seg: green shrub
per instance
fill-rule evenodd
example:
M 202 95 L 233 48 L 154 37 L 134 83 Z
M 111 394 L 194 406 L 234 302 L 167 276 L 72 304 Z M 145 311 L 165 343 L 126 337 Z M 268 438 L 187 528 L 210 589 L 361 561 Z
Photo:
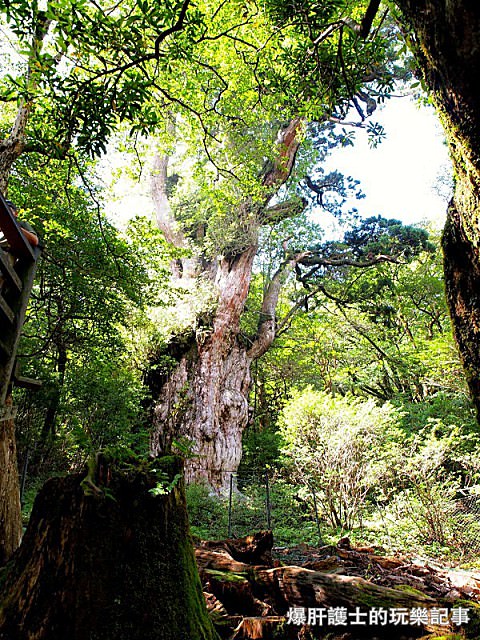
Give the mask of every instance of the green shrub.
M 191 529 L 192 534 L 202 539 L 221 539 L 227 537 L 228 523 L 228 502 L 216 496 L 212 495 L 206 485 L 198 484 L 189 484 L 186 489 L 186 497 Z
M 351 397 L 334 397 L 326 393 L 308 388 L 294 394 L 292 400 L 286 405 L 281 418 L 281 431 L 284 441 L 285 463 L 292 477 L 307 491 L 315 490 L 324 517 L 332 527 L 351 528 L 361 516 L 369 495 L 378 484 L 386 481 L 387 469 L 399 459 L 401 435 L 397 427 L 400 414 L 389 402 L 378 407 L 373 400 L 362 400 Z

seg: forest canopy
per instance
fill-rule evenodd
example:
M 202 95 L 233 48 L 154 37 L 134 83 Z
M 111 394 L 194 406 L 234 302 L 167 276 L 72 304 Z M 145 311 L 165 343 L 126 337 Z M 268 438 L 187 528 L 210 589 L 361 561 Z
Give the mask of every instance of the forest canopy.
M 395 306 L 381 301 L 396 285 L 383 273 L 436 251 L 425 230 L 376 216 L 361 221 L 344 206 L 349 195 L 363 196 L 354 178 L 322 170 L 322 161 L 338 146 L 353 144 L 355 127 L 364 128 L 375 145 L 385 134 L 373 119 L 376 108 L 392 93 L 396 82 L 413 82 L 414 62 L 404 47 L 394 11 L 375 3 L 334 2 L 291 8 L 278 4 L 186 2 L 151 6 L 147 3 L 48 2 L 44 4 L 6 3 L 3 15 L 6 41 L 2 92 L 4 105 L 3 180 L 13 198 L 16 193 L 45 240 L 46 250 L 29 321 L 38 324 L 25 334 L 24 357 L 33 374 L 45 372 L 48 381 L 40 395 L 46 413 L 31 434 L 41 433 L 35 463 L 52 449 L 47 444 L 63 423 L 80 439 L 80 450 L 144 439 L 150 431 L 150 448 L 155 454 L 186 438 L 198 456 L 187 463 L 187 476 L 223 488 L 240 461 L 242 432 L 252 421 L 249 408 L 252 390 L 251 367 L 282 335 L 288 335 L 299 319 L 330 303 L 345 315 L 353 306 L 376 315 L 378 324 L 393 320 Z M 104 196 L 96 175 L 96 159 L 118 130 L 125 149 L 138 160 L 139 169 L 152 172 L 151 193 L 160 235 L 145 221 L 137 221 L 123 236 L 102 215 Z M 92 416 L 88 398 L 110 396 L 125 407 L 125 428 L 114 427 L 109 442 L 108 408 L 98 407 L 98 422 L 88 426 L 76 413 Z M 311 220 L 313 210 L 333 214 L 346 226 L 342 240 L 323 239 L 321 225 Z M 258 255 L 267 268 L 252 322 L 247 294 L 256 290 Z M 100 373 L 98 391 L 86 384 L 78 397 L 64 385 L 90 379 L 93 371 Z M 383 398 L 375 377 L 357 391 Z M 190 309 L 184 321 L 163 320 L 182 306 Z M 367 330 L 356 330 L 382 354 L 388 353 Z M 394 374 L 384 388 L 404 390 Z M 131 389 L 131 400 L 121 399 L 121 389 Z M 115 392 L 112 371 L 122 372 Z M 33 360 L 28 354 L 44 355 L 45 361 Z M 364 377 L 354 374 L 347 387 Z M 208 362 L 209 380 L 201 372 Z M 72 245 L 81 253 L 74 259 Z
M 460 558 L 474 542 L 478 526 L 462 519 L 459 491 L 474 495 L 479 473 L 476 410 L 480 405 L 477 339 L 478 230 L 476 226 L 478 167 L 471 122 L 450 96 L 465 95 L 465 113 L 476 105 L 466 73 L 455 73 L 438 51 L 426 10 L 417 12 L 410 1 L 263 2 L 52 0 L 38 2 L 12 1 L 0 3 L 2 69 L 0 73 L 0 190 L 20 207 L 20 218 L 34 225 L 42 251 L 17 354 L 23 375 L 41 390 L 13 388 L 16 417 L 3 436 L 6 451 L 18 451 L 8 479 L 12 504 L 21 497 L 26 521 L 40 486 L 52 476 L 83 475 L 74 500 L 116 498 L 104 483 L 111 460 L 128 480 L 140 483 L 147 499 L 164 499 L 167 511 L 174 505 L 182 529 L 183 478 L 173 454 L 183 456 L 192 530 L 205 538 L 232 534 L 232 507 L 241 514 L 236 534 L 247 533 L 265 499 L 267 522 L 282 543 L 333 541 L 346 532 L 389 546 Z M 355 146 L 355 132 L 362 130 L 375 147 L 389 134 L 374 119 L 376 111 L 399 88 L 433 103 L 442 115 L 457 177 L 444 234 L 428 224 L 407 225 L 388 216 L 388 206 L 361 219 L 351 202 L 364 196 L 356 177 L 325 169 L 325 160 L 341 147 Z M 112 195 L 115 180 L 143 198 L 132 205 L 128 223 L 120 221 Z M 117 163 L 109 177 L 100 161 L 114 156 Z M 334 236 L 326 230 L 326 220 L 334 218 L 341 232 Z M 156 466 L 157 455 L 167 460 L 168 473 Z M 18 511 L 16 529 L 19 539 L 22 525 Z M 457 50 L 453 68 L 465 53 Z

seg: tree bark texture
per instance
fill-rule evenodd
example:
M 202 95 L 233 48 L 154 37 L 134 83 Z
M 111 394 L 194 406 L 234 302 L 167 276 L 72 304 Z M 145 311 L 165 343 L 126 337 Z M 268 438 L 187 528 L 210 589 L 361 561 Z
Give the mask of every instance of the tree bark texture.
M 14 420 L 12 419 L 0 421 L 0 567 L 4 565 L 19 546 L 22 534 L 22 526 L 18 470 Z M 10 395 L 5 406 L 7 410 L 11 409 L 12 400 Z
M 196 273 L 213 282 L 217 295 L 217 306 L 211 318 L 199 324 L 189 343 L 174 349 L 177 363 L 169 375 L 151 381 L 155 399 L 151 447 L 154 454 L 167 451 L 173 440 L 186 435 L 193 443 L 193 457 L 186 463 L 186 480 L 206 483 L 217 491 L 228 491 L 231 474 L 236 471 L 240 462 L 242 433 L 249 419 L 250 363 L 267 350 L 275 337 L 275 309 L 282 282 L 280 273 L 274 278 L 261 311 L 257 335 L 249 342 L 240 335 L 240 321 L 248 294 L 260 225 L 269 222 L 269 211 L 276 217 L 292 215 L 302 210 L 303 205 L 295 203 L 279 215 L 278 208 L 267 209 L 267 204 L 274 192 L 289 176 L 299 144 L 300 119 L 294 119 L 279 132 L 277 140 L 278 158 L 263 176 L 265 191 L 264 207 L 255 204 L 256 220 L 248 225 L 249 242 L 239 252 L 207 262 L 201 259 L 197 263 Z M 167 163 L 157 160 L 152 189 L 157 209 L 157 218 L 163 231 L 180 246 L 184 246 L 184 238 L 176 239 L 178 232 L 166 200 Z M 239 220 L 252 220 L 251 203 L 245 202 L 240 207 L 236 215 Z M 182 273 L 192 275 L 195 270 L 188 264 Z
M 159 475 L 131 464 L 129 471 L 119 472 L 102 462 L 97 464 L 95 476 L 86 484 L 80 476 L 50 479 L 37 496 L 29 525 L 21 546 L 0 578 L 3 582 L 0 600 L 0 639 L 5 640 L 98 640 L 218 640 L 207 614 L 188 530 L 183 480 L 178 481 L 182 465 L 176 457 L 166 457 L 154 461 L 154 466 L 175 485 L 164 495 L 153 495 L 151 491 L 157 484 Z M 85 495 L 84 487 L 92 489 L 92 495 Z
M 24 141 L 20 140 L 8 140 L 2 143 L 0 141 L 0 190 L 4 195 L 7 192 L 8 182 L 12 167 L 23 151 L 24 145 Z
M 427 85 L 431 90 L 445 130 L 452 157 L 455 175 L 455 192 L 448 209 L 447 220 L 443 238 L 444 258 L 447 296 L 457 342 L 466 372 L 471 393 L 480 419 L 480 350 L 479 346 L 480 318 L 480 196 L 480 5 L 474 0 L 395 0 L 403 14 L 403 28 L 412 46 Z
M 152 450 L 155 454 L 169 449 L 172 439 L 187 435 L 193 442 L 195 456 L 186 463 L 186 482 L 203 481 L 217 489 L 228 489 L 231 472 L 236 470 L 240 461 L 242 432 L 248 421 L 248 395 L 250 384 L 250 359 L 247 355 L 247 349 L 239 337 L 240 319 L 248 292 L 256 246 L 241 254 L 220 262 L 216 283 L 219 299 L 212 325 L 198 329 L 190 347 L 181 357 L 176 367 L 162 387 L 160 398 L 154 409 Z

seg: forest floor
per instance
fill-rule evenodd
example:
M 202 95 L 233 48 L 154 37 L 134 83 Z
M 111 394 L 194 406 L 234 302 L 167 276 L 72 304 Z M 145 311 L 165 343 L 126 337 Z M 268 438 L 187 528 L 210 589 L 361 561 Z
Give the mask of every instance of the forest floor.
M 382 548 L 356 546 L 352 547 L 348 539 L 343 538 L 336 546 L 312 547 L 305 545 L 287 548 L 273 549 L 273 556 L 283 564 L 292 564 L 313 570 L 352 576 L 358 576 L 370 581 L 377 585 L 394 588 L 400 585 L 406 585 L 435 598 L 445 598 L 452 601 L 463 597 L 480 603 L 480 570 L 470 571 L 455 568 L 430 559 L 424 559 L 406 555 L 396 554 L 392 556 L 384 556 Z
M 246 538 L 209 542 L 197 542 L 196 555 L 208 608 L 222 637 L 231 640 L 243 638 L 254 640 L 280 638 L 311 638 L 353 640 L 364 638 L 409 640 L 415 638 L 443 639 L 480 638 L 480 571 L 467 571 L 435 561 L 397 554 L 390 556 L 382 555 L 382 548 L 353 546 L 346 537 L 336 544 L 319 547 L 302 546 L 274 548 L 271 533 L 263 532 Z M 372 622 L 370 611 L 381 611 L 385 617 L 376 615 L 372 625 L 363 621 L 361 615 Z M 464 616 L 468 617 L 457 622 L 454 616 Z

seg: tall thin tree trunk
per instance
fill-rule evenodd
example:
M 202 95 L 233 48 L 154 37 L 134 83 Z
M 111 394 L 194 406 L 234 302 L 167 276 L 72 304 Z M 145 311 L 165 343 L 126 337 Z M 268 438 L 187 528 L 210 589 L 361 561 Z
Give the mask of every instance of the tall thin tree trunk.
M 20 543 L 22 532 L 22 526 L 19 483 L 14 420 L 12 419 L 0 420 L 0 566 L 4 565 L 9 559 Z M 5 408 L 9 412 L 12 408 L 12 398 L 8 395 Z
M 58 379 L 57 386 L 55 387 L 46 412 L 44 422 L 40 436 L 40 449 L 43 449 L 46 445 L 49 438 L 55 434 L 55 424 L 65 379 L 66 369 L 68 359 L 67 355 L 67 351 L 64 345 L 60 344 L 58 347 L 58 352 L 57 367 Z

